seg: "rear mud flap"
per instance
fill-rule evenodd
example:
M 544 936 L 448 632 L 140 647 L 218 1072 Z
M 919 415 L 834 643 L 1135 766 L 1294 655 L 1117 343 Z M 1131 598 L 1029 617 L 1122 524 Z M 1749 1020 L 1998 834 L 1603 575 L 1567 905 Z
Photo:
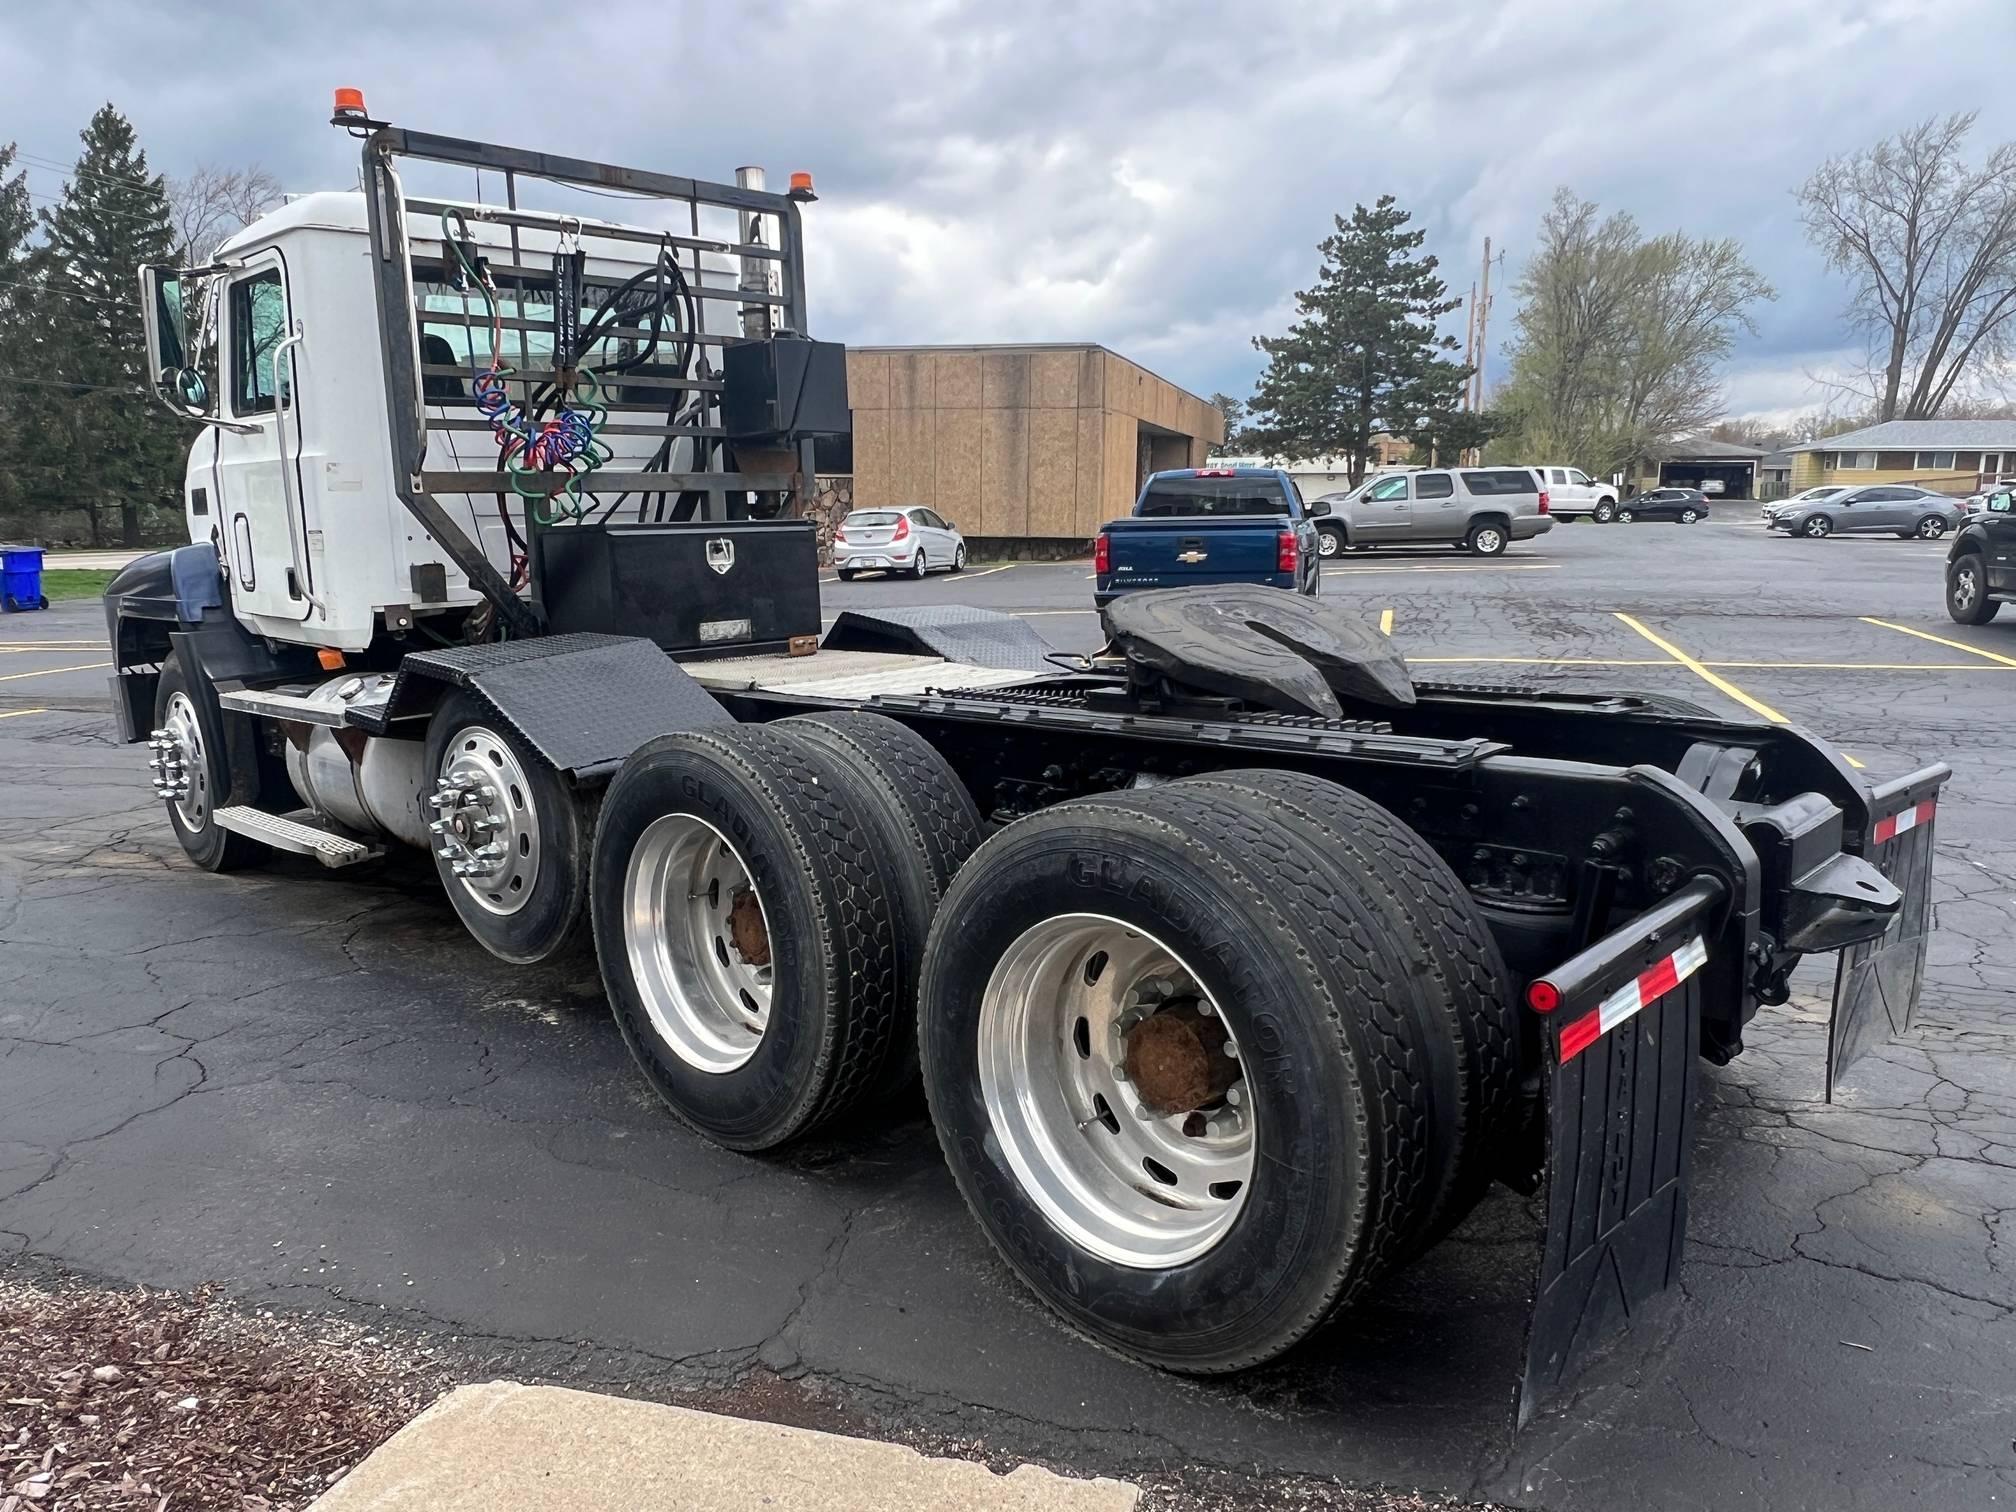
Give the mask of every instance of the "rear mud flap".
M 1533 987 L 1554 997 L 1543 1026 L 1545 1083 L 1544 1240 L 1529 1326 L 1518 1412 L 1520 1425 L 1577 1370 L 1587 1355 L 1676 1279 L 1684 1240 L 1696 1066 L 1704 992 L 1740 991 L 1741 943 L 1734 963 L 1715 958 L 1726 895 L 1721 883 L 1703 877 L 1580 954 Z
M 1939 766 L 1876 789 L 1870 799 L 1870 829 L 1863 853 L 1903 894 L 1902 906 L 1881 937 L 1845 948 L 1839 954 L 1828 1043 L 1826 1097 L 1831 1102 L 1848 1068 L 1870 1049 L 1911 1029 L 1921 990 L 1932 918 L 1930 906 L 1938 790 L 1951 773 Z

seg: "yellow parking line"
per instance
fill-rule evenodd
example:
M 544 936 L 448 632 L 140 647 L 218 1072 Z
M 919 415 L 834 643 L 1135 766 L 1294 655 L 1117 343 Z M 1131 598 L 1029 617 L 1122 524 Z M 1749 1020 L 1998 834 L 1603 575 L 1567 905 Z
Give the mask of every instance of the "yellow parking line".
M 1885 671 L 1963 671 L 1982 672 L 1998 669 L 1978 663 L 1902 663 L 1718 661 L 1703 662 L 1705 666 L 1721 669 Z
M 2016 667 L 2016 659 L 1907 626 L 1871 617 L 1863 616 L 1862 622 L 1888 629 L 1978 656 L 2005 666 Z
M 1410 664 L 1435 665 L 1509 665 L 1619 667 L 1671 667 L 1685 664 L 1669 659 L 1611 659 L 1495 656 L 1455 656 L 1451 657 L 1405 657 Z
M 67 672 L 102 669 L 110 667 L 111 663 L 97 663 L 47 669 L 37 671 L 0 675 L 0 682 L 19 680 L 48 675 L 55 675 Z
M 18 710 L 0 712 L 0 720 L 43 713 L 48 711 L 41 708 L 31 708 Z
M 1850 767 L 1856 770 L 1866 770 L 1865 764 L 1854 756 L 1844 750 L 1841 754 L 1843 758 Z
M 1379 626 L 1382 634 L 1391 637 L 1394 618 L 1394 611 L 1391 607 L 1383 609 L 1380 614 Z
M 1789 723 L 1786 716 L 1747 693 L 1645 626 L 1631 615 L 1621 612 L 1613 612 L 1614 617 L 1714 687 L 1772 723 Z

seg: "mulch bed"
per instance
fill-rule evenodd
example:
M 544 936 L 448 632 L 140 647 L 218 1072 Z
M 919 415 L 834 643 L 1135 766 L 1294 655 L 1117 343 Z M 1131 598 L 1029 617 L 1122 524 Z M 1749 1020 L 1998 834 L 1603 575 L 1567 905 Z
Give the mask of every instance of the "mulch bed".
M 360 1327 L 330 1320 L 232 1312 L 215 1288 L 186 1295 L 0 1281 L 0 1512 L 84 1509 L 275 1512 L 303 1507 L 446 1389 L 447 1372 L 424 1347 L 384 1341 Z

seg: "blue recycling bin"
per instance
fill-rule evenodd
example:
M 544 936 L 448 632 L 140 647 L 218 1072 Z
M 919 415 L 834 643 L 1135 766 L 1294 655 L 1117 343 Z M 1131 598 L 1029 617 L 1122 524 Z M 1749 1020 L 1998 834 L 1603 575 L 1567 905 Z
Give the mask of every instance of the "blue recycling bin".
M 40 548 L 0 546 L 0 611 L 12 613 L 48 608 L 48 601 L 42 591 L 43 552 Z

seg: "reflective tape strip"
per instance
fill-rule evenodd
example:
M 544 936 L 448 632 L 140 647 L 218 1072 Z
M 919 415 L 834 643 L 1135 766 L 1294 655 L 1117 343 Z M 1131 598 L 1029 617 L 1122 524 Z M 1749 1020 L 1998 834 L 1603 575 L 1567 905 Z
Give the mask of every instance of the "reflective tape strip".
M 1559 1056 L 1564 1063 L 1582 1052 L 1602 1036 L 1634 1016 L 1646 1006 L 1675 989 L 1705 964 L 1708 954 L 1704 940 L 1696 937 L 1603 1000 L 1596 1009 L 1562 1028 L 1559 1043 Z
M 1937 800 L 1928 799 L 1877 822 L 1874 831 L 1874 843 L 1882 844 L 1933 819 Z

